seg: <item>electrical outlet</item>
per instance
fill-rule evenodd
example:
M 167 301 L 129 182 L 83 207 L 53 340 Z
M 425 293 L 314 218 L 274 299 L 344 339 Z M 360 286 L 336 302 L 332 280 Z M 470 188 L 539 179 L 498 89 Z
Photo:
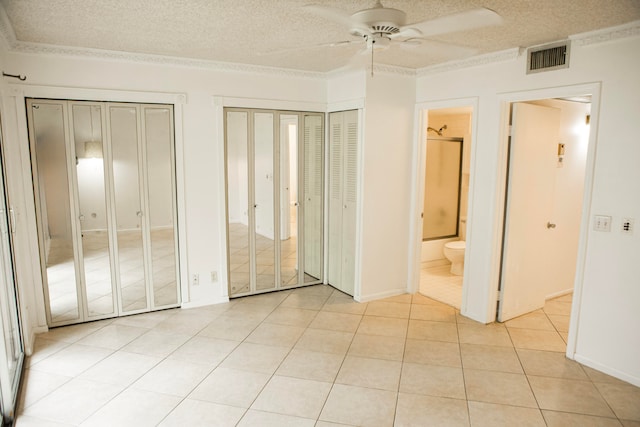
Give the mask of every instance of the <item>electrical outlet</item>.
M 633 234 L 634 222 L 635 221 L 631 218 L 623 218 L 622 220 L 621 227 L 621 231 L 626 234 Z
M 192 281 L 194 286 L 200 285 L 199 284 L 199 274 L 195 273 L 197 274 L 193 274 L 193 278 Z
M 600 215 L 596 215 L 594 218 L 594 225 L 593 227 L 595 231 L 610 232 L 611 230 L 611 216 Z
M 218 276 L 217 271 L 212 271 L 211 274 L 211 282 L 217 282 L 218 280 Z

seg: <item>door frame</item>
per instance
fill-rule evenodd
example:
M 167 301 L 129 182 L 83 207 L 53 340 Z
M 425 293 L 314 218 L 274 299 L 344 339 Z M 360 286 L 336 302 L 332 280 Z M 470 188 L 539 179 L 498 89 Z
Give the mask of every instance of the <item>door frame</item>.
M 573 290 L 573 298 L 566 352 L 567 358 L 574 359 L 577 345 L 577 326 L 579 321 L 588 238 L 593 182 L 594 176 L 600 102 L 601 82 L 583 84 L 514 92 L 506 92 L 498 95 L 500 114 L 499 125 L 498 168 L 496 178 L 496 198 L 494 223 L 493 250 L 489 295 L 498 295 L 501 277 L 503 240 L 505 219 L 505 206 L 507 194 L 506 187 L 509 161 L 508 150 L 509 139 L 510 105 L 516 102 L 523 102 L 555 98 L 591 95 L 591 113 L 590 128 L 585 166 L 584 185 L 577 258 Z M 497 298 L 489 298 L 488 313 L 497 313 Z
M 467 214 L 466 237 L 467 247 L 472 246 L 473 198 L 475 184 L 477 138 L 479 101 L 478 97 L 472 97 L 417 103 L 415 109 L 413 155 L 412 178 L 413 194 L 410 212 L 410 219 L 409 240 L 410 244 L 408 261 L 408 284 L 407 291 L 412 294 L 418 292 L 420 284 L 420 275 L 422 232 L 423 223 L 421 215 L 424 203 L 426 164 L 426 142 L 428 135 L 428 114 L 430 110 L 466 107 L 472 107 L 471 126 L 471 139 L 469 189 Z M 465 259 L 462 290 L 461 314 L 465 314 L 468 310 L 469 295 L 468 280 L 468 268 L 471 251 L 465 250 Z

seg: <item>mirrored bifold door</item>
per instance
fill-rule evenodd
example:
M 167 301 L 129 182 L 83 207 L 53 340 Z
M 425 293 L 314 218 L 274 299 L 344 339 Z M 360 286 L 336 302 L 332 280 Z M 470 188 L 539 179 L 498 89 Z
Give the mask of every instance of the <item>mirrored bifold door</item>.
M 57 326 L 177 306 L 179 302 L 179 283 L 175 197 L 173 110 L 171 105 L 129 104 L 28 99 L 27 103 L 42 272 L 49 326 Z
M 18 294 L 16 286 L 16 277 L 14 273 L 14 263 L 12 243 L 12 235 L 14 231 L 13 210 L 7 199 L 5 191 L 2 156 L 2 151 L 0 150 L 0 284 L 0 326 L 3 336 L 0 342 L 0 413 L 4 422 L 7 422 L 14 418 L 17 396 L 24 357 L 24 351 L 21 332 L 20 316 L 18 306 Z
M 312 284 L 321 283 L 323 278 L 323 250 L 324 116 L 320 113 L 313 113 L 226 108 L 224 112 L 226 163 L 229 294 L 232 297 Z

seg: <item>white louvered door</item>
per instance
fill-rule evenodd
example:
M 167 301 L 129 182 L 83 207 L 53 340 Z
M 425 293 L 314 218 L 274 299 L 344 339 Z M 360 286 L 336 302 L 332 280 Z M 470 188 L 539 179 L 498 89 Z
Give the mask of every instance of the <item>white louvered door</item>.
M 357 182 L 358 128 L 358 110 L 331 113 L 329 118 L 330 134 L 330 158 L 329 207 L 329 283 L 340 290 L 350 295 L 354 295 L 355 281 L 355 253 Z

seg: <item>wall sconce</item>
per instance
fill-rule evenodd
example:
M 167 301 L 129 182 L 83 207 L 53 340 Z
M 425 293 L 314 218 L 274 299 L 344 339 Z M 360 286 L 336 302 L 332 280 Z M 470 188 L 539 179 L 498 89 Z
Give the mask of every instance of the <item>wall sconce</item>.
M 100 159 L 103 158 L 102 147 L 102 142 L 98 140 L 92 140 L 84 142 L 85 156 L 87 158 L 96 158 Z

